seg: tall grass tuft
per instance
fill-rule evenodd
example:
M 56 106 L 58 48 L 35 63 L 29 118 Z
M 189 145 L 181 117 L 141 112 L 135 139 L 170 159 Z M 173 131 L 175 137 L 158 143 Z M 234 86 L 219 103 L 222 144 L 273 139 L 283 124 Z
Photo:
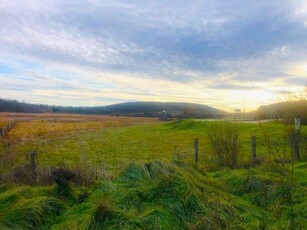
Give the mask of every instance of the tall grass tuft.
M 23 187 L 15 189 L 6 191 L 0 194 L 0 229 L 38 229 L 46 225 L 51 224 L 52 220 L 64 210 L 67 206 L 63 202 L 56 198 L 48 196 L 45 194 L 41 194 L 33 189 L 28 187 Z
M 221 180 L 226 179 L 226 186 L 227 190 L 238 197 L 242 197 L 253 205 L 257 207 L 261 208 L 264 217 L 262 222 L 267 226 L 278 229 L 303 229 L 304 223 L 306 220 L 306 214 L 304 218 L 304 214 L 305 210 L 301 204 L 306 203 L 307 197 L 306 182 L 300 184 L 296 182 L 297 178 L 293 178 L 292 181 L 284 180 L 286 181 L 280 180 L 280 166 L 275 172 L 271 169 L 268 169 L 267 166 L 263 166 L 259 169 L 252 169 L 248 171 L 226 172 Z M 303 179 L 306 174 L 300 175 Z

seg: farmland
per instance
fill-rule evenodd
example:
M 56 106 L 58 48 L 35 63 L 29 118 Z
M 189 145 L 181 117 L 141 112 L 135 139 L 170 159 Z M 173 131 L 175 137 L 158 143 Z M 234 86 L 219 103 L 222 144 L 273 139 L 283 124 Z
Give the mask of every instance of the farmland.
M 0 149 L 2 184 L 0 188 L 0 211 L 11 209 L 9 214 L 0 215 L 0 227 L 5 228 L 20 228 L 25 225 L 29 229 L 37 227 L 44 229 L 96 229 L 107 228 L 142 229 L 146 228 L 161 229 L 217 229 L 221 228 L 238 229 L 302 229 L 306 226 L 307 188 L 306 160 L 307 156 L 307 126 L 302 126 L 300 149 L 300 161 L 293 162 L 292 150 L 288 135 L 291 126 L 275 121 L 258 124 L 242 123 L 232 124 L 239 132 L 236 167 L 221 167 L 209 136 L 221 126 L 222 122 L 188 119 L 163 122 L 153 118 L 120 117 L 112 116 L 94 116 L 59 114 L 25 114 L 1 113 L 2 124 L 17 121 L 11 131 L 1 139 Z M 83 180 L 68 182 L 65 192 L 59 192 L 59 185 L 43 178 L 56 167 L 82 173 Z M 14 172 L 29 161 L 28 157 L 31 152 L 37 153 L 37 179 L 35 184 L 14 178 Z M 251 164 L 251 135 L 256 135 L 258 164 Z M 199 162 L 194 164 L 194 138 L 199 139 Z M 34 214 L 27 221 L 26 217 L 30 213 Z

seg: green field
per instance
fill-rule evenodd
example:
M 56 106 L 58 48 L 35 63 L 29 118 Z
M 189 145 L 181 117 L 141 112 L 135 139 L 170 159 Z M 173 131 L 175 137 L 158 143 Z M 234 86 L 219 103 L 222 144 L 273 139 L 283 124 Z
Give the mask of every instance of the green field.
M 6 137 L 1 140 L 1 162 L 2 184 L 0 188 L 0 229 L 172 229 L 306 229 L 307 197 L 307 126 L 302 127 L 300 148 L 301 160 L 292 162 L 292 155 L 288 132 L 291 127 L 278 122 L 268 122 L 261 125 L 244 123 L 233 124 L 239 131 L 237 163 L 236 168 L 221 167 L 209 138 L 210 133 L 221 127 L 221 123 L 213 121 L 183 120 L 164 122 L 152 120 L 139 122 L 135 119 L 119 123 L 113 118 L 112 123 L 106 119 L 102 120 L 89 118 L 79 120 L 36 119 L 19 121 Z M 29 161 L 27 157 L 31 151 L 37 151 L 37 180 L 35 184 L 28 184 L 23 181 L 14 180 L 22 165 L 26 165 Z M 81 173 L 84 180 L 68 182 L 62 186 L 49 181 L 43 177 L 56 168 L 62 168 Z M 251 165 L 251 135 L 257 136 L 257 156 L 259 164 Z M 194 138 L 199 138 L 199 163 L 194 163 Z
M 158 160 L 170 162 L 178 155 L 189 161 L 193 162 L 194 146 L 194 138 L 199 138 L 199 165 L 205 167 L 214 167 L 215 163 L 215 156 L 208 138 L 208 134 L 216 127 L 216 122 L 191 120 L 183 120 L 171 122 L 147 123 L 139 125 L 129 126 L 74 130 L 67 132 L 52 132 L 37 136 L 35 133 L 35 122 L 26 122 L 17 124 L 10 134 L 12 136 L 11 145 L 7 151 L 11 151 L 16 155 L 13 164 L 20 164 L 24 159 L 24 155 L 33 150 L 37 150 L 40 165 L 51 166 L 65 165 L 72 167 L 81 162 L 89 165 L 98 167 L 102 163 L 108 166 L 112 172 L 119 172 L 125 168 L 130 162 L 138 162 L 143 163 Z M 258 124 L 237 124 L 240 134 L 239 153 L 238 157 L 239 165 L 244 165 L 250 162 L 251 149 L 250 144 L 251 135 L 256 135 L 257 139 L 257 156 L 266 160 L 270 159 L 267 143 L 263 133 Z M 268 133 L 275 151 L 276 157 L 280 157 L 285 146 L 287 157 L 291 157 L 289 144 L 285 144 L 285 125 L 275 122 L 263 123 L 264 131 Z M 306 151 L 304 140 L 301 147 L 302 149 L 302 158 L 306 159 Z M 303 127 L 302 132 L 302 136 L 307 136 L 307 128 Z M 20 129 L 29 131 L 21 132 Z M 32 133 L 28 130 L 33 129 Z M 38 127 L 42 124 L 37 124 Z

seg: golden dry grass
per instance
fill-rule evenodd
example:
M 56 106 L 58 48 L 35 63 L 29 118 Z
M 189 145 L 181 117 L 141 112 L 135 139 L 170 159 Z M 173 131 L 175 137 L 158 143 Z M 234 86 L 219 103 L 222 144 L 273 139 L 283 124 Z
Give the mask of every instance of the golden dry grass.
M 8 121 L 4 120 L 0 120 L 0 128 L 6 125 L 7 123 L 8 125 Z
M 159 120 L 155 118 L 127 117 L 107 116 L 103 115 L 99 116 L 72 114 L 34 114 L 12 113 L 0 113 L 0 126 L 2 123 L 5 124 L 14 121 L 18 121 L 16 125 L 10 132 L 8 136 L 12 141 L 15 141 L 47 135 L 60 135 L 78 132 L 88 130 L 96 130 L 105 128 L 110 127 L 119 127 L 128 126 L 146 123 L 151 122 L 156 122 Z

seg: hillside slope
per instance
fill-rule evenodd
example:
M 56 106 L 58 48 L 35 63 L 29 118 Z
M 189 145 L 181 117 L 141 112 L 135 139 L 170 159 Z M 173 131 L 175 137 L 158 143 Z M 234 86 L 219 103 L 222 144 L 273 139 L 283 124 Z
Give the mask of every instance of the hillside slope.
M 19 102 L 15 100 L 8 100 L 0 99 L 0 112 L 13 112 L 36 113 L 44 113 L 48 112 L 61 113 L 94 114 L 100 114 L 134 116 L 144 116 L 159 117 L 162 115 L 174 116 L 197 117 L 204 117 L 221 116 L 227 113 L 209 106 L 191 103 L 157 102 L 131 102 L 116 104 L 105 106 L 83 107 L 61 106 L 44 105 L 36 104 L 32 104 L 23 102 Z

